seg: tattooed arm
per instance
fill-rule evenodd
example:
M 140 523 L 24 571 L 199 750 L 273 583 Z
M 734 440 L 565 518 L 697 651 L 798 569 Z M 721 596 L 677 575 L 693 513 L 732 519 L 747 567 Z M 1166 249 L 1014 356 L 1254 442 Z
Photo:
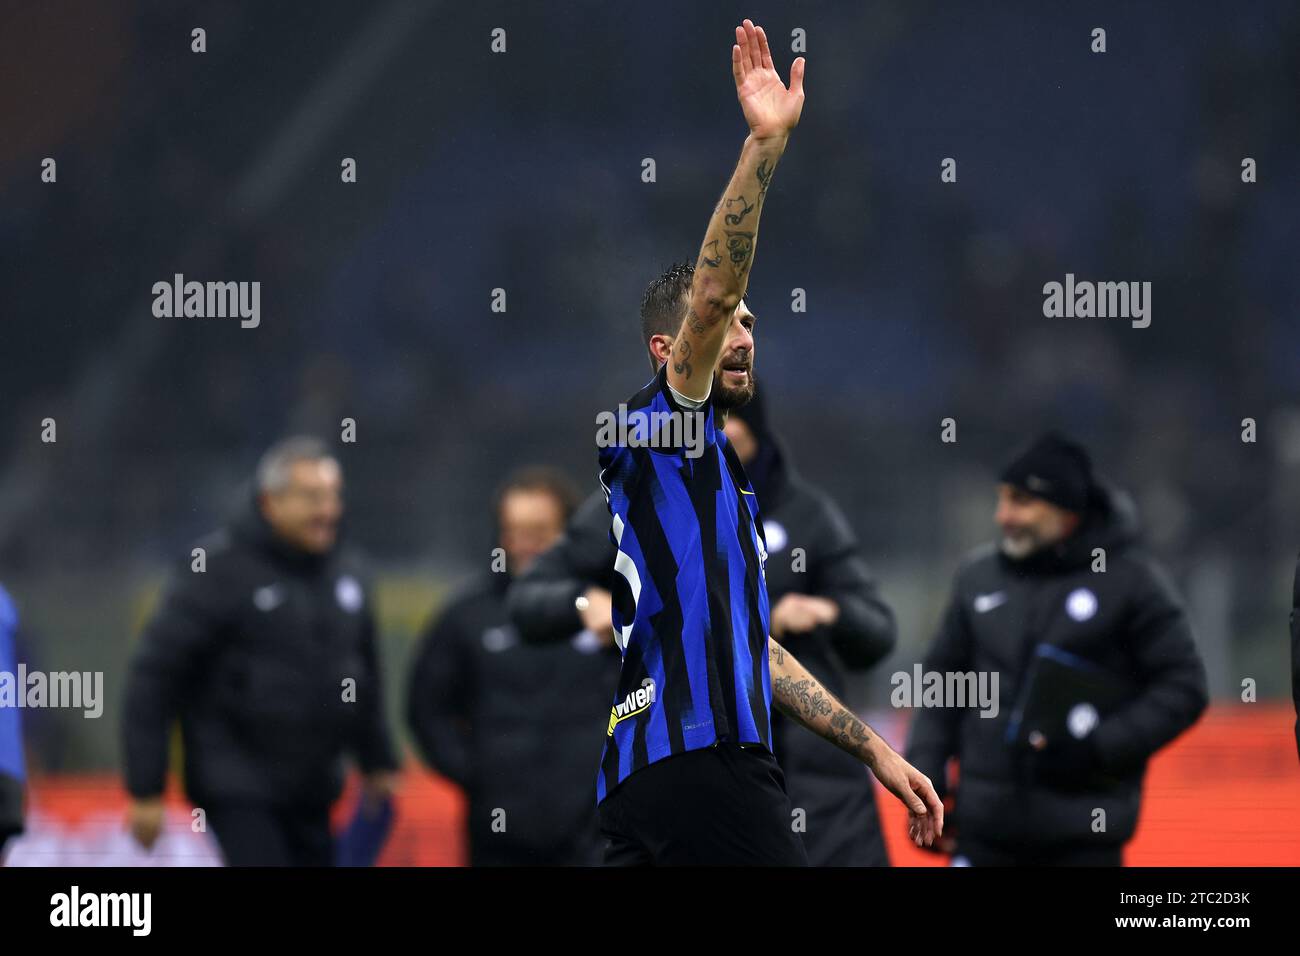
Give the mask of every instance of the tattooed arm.
M 787 716 L 865 763 L 881 783 L 909 808 L 909 834 L 916 844 L 930 846 L 943 832 L 943 806 L 929 778 L 912 767 L 838 699 L 821 685 L 782 645 L 769 637 L 768 648 L 773 704 Z
M 686 317 L 673 345 L 668 370 L 669 383 L 689 399 L 707 398 L 714 372 L 735 312 L 746 290 L 763 203 L 776 166 L 783 153 L 791 130 L 798 124 L 803 104 L 804 59 L 793 61 L 788 90 L 775 70 L 764 31 L 748 20 L 737 29 L 731 59 L 737 94 L 750 131 L 729 183 L 710 220 L 693 279 Z

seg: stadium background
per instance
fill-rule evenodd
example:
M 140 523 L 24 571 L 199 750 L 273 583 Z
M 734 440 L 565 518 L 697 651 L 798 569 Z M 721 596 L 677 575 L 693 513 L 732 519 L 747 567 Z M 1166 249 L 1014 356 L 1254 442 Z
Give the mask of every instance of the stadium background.
M 960 554 L 990 536 L 993 474 L 1012 449 L 1041 425 L 1062 424 L 1089 443 L 1102 469 L 1137 496 L 1152 545 L 1186 593 L 1215 698 L 1213 713 L 1157 765 L 1135 853 L 1168 823 L 1159 853 L 1176 862 L 1300 862 L 1300 830 L 1232 837 L 1240 804 L 1294 808 L 1299 793 L 1287 695 L 1286 618 L 1300 524 L 1300 284 L 1294 268 L 1294 211 L 1300 207 L 1300 11 L 1288 3 L 1067 6 L 900 3 L 660 4 L 642 15 L 621 4 L 190 5 L 117 2 L 32 4 L 7 13 L 0 49 L 10 80 L 0 85 L 0 311 L 0 578 L 19 603 L 30 667 L 105 672 L 106 712 L 97 722 L 60 710 L 25 713 L 35 809 L 72 821 L 119 806 L 117 721 L 125 658 L 161 586 L 161 568 L 226 516 L 261 451 L 278 436 L 303 429 L 337 437 L 341 418 L 357 420 L 357 443 L 338 446 L 349 486 L 348 534 L 375 558 L 394 726 L 413 637 L 454 584 L 490 561 L 489 490 L 516 464 L 548 461 L 594 484 L 593 416 L 646 377 L 635 317 L 642 286 L 668 262 L 691 256 L 743 133 L 727 70 L 729 26 L 750 15 L 777 37 L 807 31 L 810 99 L 767 211 L 750 301 L 759 318 L 757 373 L 798 467 L 842 503 L 900 620 L 900 649 L 862 684 L 860 704 L 902 743 L 902 716 L 888 711 L 888 674 L 911 666 L 932 634 Z M 198 280 L 260 280 L 263 323 L 153 318 L 151 285 L 178 272 Z M 1041 286 L 1070 272 L 1082 279 L 1152 281 L 1154 322 L 1043 318 Z M 456 797 L 415 768 L 407 790 L 420 837 L 441 848 Z M 43 157 L 58 159 L 58 185 L 39 182 Z M 1240 703 L 1242 678 L 1256 680 L 1262 704 Z M 939 161 L 958 159 L 958 183 L 939 183 Z M 342 157 L 356 157 L 359 182 L 339 183 Z M 1243 156 L 1258 160 L 1259 183 L 1240 183 Z M 1089 52 L 1092 27 L 1107 28 L 1108 53 Z M 208 53 L 190 53 L 192 27 L 207 29 Z M 490 30 L 507 29 L 507 54 L 490 52 Z M 938 440 L 944 417 L 958 421 L 955 445 Z M 806 289 L 808 313 L 791 313 L 791 289 Z M 58 421 L 57 444 L 39 440 L 44 417 Z M 1257 443 L 1240 440 L 1244 417 L 1260 423 Z M 494 288 L 507 290 L 507 312 L 490 311 Z M 656 182 L 641 181 L 644 158 L 656 160 Z M 1162 768 L 1171 774 L 1164 804 L 1155 789 Z

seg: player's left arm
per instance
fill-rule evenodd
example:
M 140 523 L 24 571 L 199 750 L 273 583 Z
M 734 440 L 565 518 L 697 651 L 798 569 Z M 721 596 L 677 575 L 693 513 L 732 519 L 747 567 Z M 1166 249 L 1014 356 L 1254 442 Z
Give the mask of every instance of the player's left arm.
M 788 717 L 864 762 L 880 782 L 909 808 L 909 835 L 919 845 L 930 846 L 943 832 L 943 806 L 929 778 L 910 765 L 803 667 L 788 650 L 769 637 L 768 647 L 773 702 Z

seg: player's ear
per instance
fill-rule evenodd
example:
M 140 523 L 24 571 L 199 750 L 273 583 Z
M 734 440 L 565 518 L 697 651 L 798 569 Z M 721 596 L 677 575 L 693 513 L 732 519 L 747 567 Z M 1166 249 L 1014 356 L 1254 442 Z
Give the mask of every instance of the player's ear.
M 651 359 L 656 371 L 670 358 L 673 341 L 673 337 L 663 334 L 656 334 L 650 337 L 649 348 Z

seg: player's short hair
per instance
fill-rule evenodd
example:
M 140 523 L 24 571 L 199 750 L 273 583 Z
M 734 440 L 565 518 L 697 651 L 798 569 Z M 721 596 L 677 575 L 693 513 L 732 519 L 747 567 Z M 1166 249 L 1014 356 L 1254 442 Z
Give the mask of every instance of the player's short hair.
M 695 269 L 689 261 L 681 261 L 673 264 L 647 286 L 643 297 L 640 314 L 643 343 L 648 352 L 651 338 L 656 335 L 676 336 L 685 318 Z
M 682 261 L 672 265 L 647 286 L 642 302 L 640 314 L 643 343 L 648 351 L 651 338 L 655 335 L 676 336 L 685 317 L 687 302 L 694 274 L 694 267 L 690 262 Z
M 301 435 L 288 437 L 277 442 L 266 451 L 260 460 L 256 470 L 256 484 L 258 492 L 271 493 L 282 491 L 288 484 L 292 465 L 299 461 L 313 461 L 336 458 L 326 442 L 314 437 Z
M 563 521 L 566 525 L 579 504 L 580 496 L 576 486 L 564 472 L 552 467 L 535 465 L 522 468 L 512 473 L 499 488 L 494 499 L 494 515 L 499 516 L 501 507 L 507 495 L 517 491 L 543 492 L 551 496 L 560 507 Z

